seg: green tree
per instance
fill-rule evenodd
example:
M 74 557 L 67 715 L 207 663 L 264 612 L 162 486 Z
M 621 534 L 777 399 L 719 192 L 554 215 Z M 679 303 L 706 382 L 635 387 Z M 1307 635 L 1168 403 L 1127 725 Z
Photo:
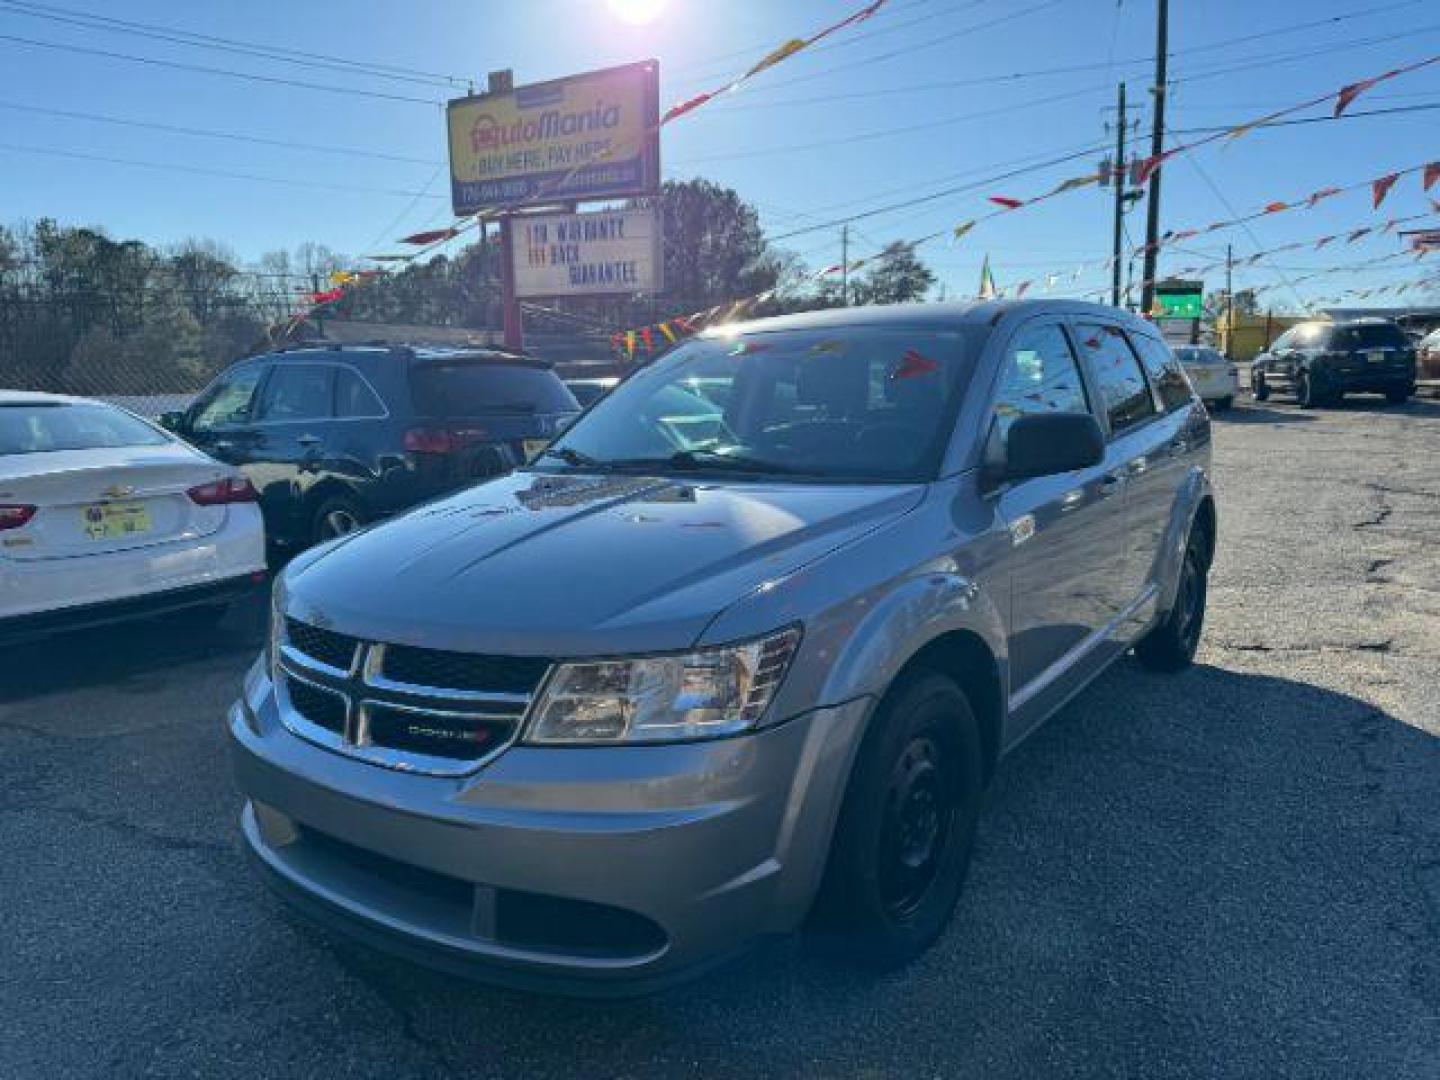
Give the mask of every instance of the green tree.
M 895 304 L 922 300 L 936 281 L 934 273 L 915 253 L 913 245 L 897 240 L 888 245 L 857 282 L 852 283 L 853 295 L 859 304 Z

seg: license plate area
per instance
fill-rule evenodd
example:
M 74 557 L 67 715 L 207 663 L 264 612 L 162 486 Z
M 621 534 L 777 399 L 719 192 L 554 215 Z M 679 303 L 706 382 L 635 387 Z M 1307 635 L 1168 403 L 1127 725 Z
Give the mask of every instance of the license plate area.
M 1381 364 L 1386 362 L 1388 358 L 1388 354 L 1386 350 L 1377 350 L 1369 350 L 1366 355 L 1369 363 L 1374 364 Z
M 150 532 L 152 528 L 151 514 L 145 504 L 138 502 L 112 502 L 86 506 L 80 511 L 82 533 L 88 540 L 97 541 L 128 538 Z

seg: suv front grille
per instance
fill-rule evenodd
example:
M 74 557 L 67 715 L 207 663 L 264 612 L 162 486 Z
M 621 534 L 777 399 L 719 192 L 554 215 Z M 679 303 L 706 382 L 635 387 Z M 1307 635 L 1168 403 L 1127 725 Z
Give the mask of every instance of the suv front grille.
M 532 694 L 549 668 L 549 660 L 541 658 L 492 656 L 392 645 L 385 650 L 383 672 L 386 679 L 421 686 L 516 694 Z
M 299 651 L 323 664 L 346 672 L 351 668 L 356 649 L 359 643 L 357 639 L 299 621 L 288 617 L 285 621 L 287 638 Z
M 516 739 L 523 718 L 551 663 L 547 658 L 489 656 L 364 641 L 289 618 L 285 619 L 285 637 L 279 644 L 279 679 L 289 706 L 281 714 L 292 733 L 333 750 L 393 769 L 454 776 L 475 769 Z

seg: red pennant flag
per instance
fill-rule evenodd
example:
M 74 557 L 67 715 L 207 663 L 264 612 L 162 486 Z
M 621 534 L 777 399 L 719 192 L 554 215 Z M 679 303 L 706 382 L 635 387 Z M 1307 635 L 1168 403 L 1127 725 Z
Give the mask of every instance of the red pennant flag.
M 938 363 L 924 356 L 914 349 L 910 349 L 905 352 L 900 363 L 893 372 L 891 377 L 895 379 L 907 379 L 935 372 L 940 368 Z
M 673 106 L 665 112 L 659 123 L 663 125 L 705 104 L 716 95 L 711 92 L 704 92 L 686 101 Z
M 1283 211 L 1289 208 L 1289 204 L 1282 201 L 1274 201 L 1265 206 L 1263 212 L 1269 214 Z
M 1378 208 L 1384 200 L 1398 179 L 1398 174 L 1392 174 L 1375 179 L 1372 184 L 1373 208 Z
M 1323 199 L 1328 198 L 1340 193 L 1342 189 L 1335 187 L 1325 187 L 1313 193 L 1307 198 L 1306 203 L 1307 207 L 1314 207 L 1317 203 Z
M 1379 82 L 1381 77 L 1373 77 L 1343 87 L 1338 93 L 1333 116 L 1339 118 L 1352 102 L 1363 93 L 1371 88 Z
M 426 245 L 449 239 L 459 234 L 459 230 L 455 228 L 446 228 L 419 232 L 401 239 L 400 242 L 415 245 Z
M 1134 186 L 1141 186 L 1148 182 L 1151 176 L 1175 151 L 1171 150 L 1145 159 L 1139 162 L 1135 169 Z
M 306 294 L 306 298 L 310 303 L 318 305 L 335 302 L 343 298 L 345 294 L 344 290 L 339 288 L 329 290 L 310 293 Z
M 648 352 L 653 350 L 652 328 L 647 326 L 640 331 L 640 335 L 646 350 Z
M 1014 210 L 1024 205 L 1024 201 L 1019 199 L 1003 196 L 990 196 L 989 201 L 1007 210 Z
M 677 316 L 669 320 L 686 333 L 693 333 L 694 331 L 692 318 Z
M 617 331 L 610 336 L 610 343 L 613 351 L 618 352 L 622 345 L 623 338 L 621 333 Z
M 1352 243 L 1371 232 L 1372 227 L 1364 227 L 1352 231 L 1347 237 L 1347 243 Z
M 1422 179 L 1422 190 L 1428 192 L 1433 185 L 1440 179 L 1440 161 L 1427 164 L 1424 168 Z

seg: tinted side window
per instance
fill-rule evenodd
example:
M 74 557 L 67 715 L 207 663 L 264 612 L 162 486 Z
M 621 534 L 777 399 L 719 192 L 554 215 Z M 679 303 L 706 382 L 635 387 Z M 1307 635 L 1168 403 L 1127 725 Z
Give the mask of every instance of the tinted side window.
M 258 364 L 231 372 L 218 380 L 200 399 L 190 422 L 191 429 L 204 432 L 223 425 L 242 423 L 248 420 L 256 389 L 263 375 L 263 370 Z
M 1146 371 L 1159 394 L 1165 411 L 1169 412 L 1189 404 L 1192 396 L 1191 387 L 1179 360 L 1164 343 L 1142 334 L 1136 334 L 1129 339 L 1139 355 Z M 1218 359 L 1218 354 L 1202 355 L 1210 350 L 1203 350 L 1201 359 L 1203 363 Z
M 326 365 L 292 364 L 274 368 L 261 396 L 258 418 L 263 421 L 278 422 L 321 419 L 330 417 L 331 411 L 333 367 Z
M 1077 327 L 1082 343 L 1097 378 L 1100 399 L 1109 417 L 1112 433 L 1117 434 L 1142 422 L 1157 412 L 1150 390 L 1137 358 L 1128 345 L 1122 331 L 1116 326 L 1081 322 Z
M 471 416 L 494 412 L 504 413 L 576 412 L 579 405 L 555 372 L 544 368 L 502 363 L 490 360 L 462 360 L 420 363 L 411 369 L 410 380 L 417 414 L 428 416 Z
M 1082 413 L 1088 412 L 1089 408 L 1078 364 L 1061 326 L 1050 324 L 1021 330 L 1009 350 L 996 399 L 996 422 L 1002 436 L 1018 416 L 1052 411 Z
M 341 418 L 382 418 L 385 414 L 385 409 L 373 389 L 357 372 L 348 367 L 336 368 L 335 380 L 335 416 Z

